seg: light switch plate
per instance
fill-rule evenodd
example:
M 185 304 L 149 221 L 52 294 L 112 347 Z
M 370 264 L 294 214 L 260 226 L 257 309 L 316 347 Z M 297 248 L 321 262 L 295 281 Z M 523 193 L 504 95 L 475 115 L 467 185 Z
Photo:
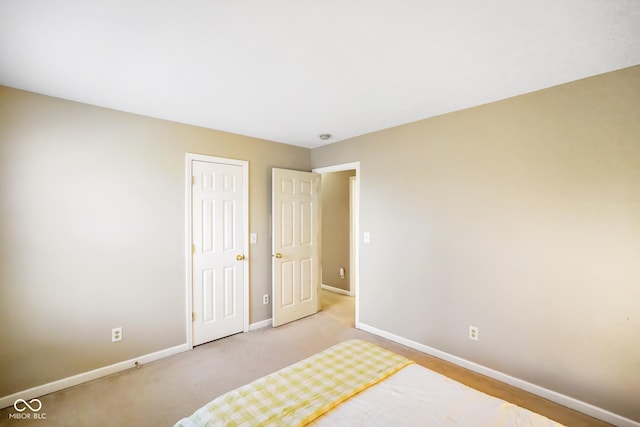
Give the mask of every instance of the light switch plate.
M 363 235 L 363 239 L 364 243 L 370 243 L 370 233 L 368 232 L 364 232 Z

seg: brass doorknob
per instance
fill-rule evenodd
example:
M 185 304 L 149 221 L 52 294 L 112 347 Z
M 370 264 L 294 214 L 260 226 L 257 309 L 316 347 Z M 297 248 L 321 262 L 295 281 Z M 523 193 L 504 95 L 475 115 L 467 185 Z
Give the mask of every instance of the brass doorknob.
M 236 256 L 236 260 L 241 261 L 245 259 L 244 255 L 240 254 Z
M 284 256 L 280 253 L 276 253 L 275 256 L 275 258 L 281 258 Z

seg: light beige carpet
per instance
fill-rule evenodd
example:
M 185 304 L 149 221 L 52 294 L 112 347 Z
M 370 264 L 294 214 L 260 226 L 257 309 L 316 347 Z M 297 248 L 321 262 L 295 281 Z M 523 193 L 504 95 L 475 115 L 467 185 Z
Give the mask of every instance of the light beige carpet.
M 46 420 L 9 420 L 9 413 L 17 412 L 11 407 L 0 410 L 0 425 L 31 426 L 104 426 L 108 425 L 127 426 L 168 426 L 191 413 L 218 395 L 313 354 L 345 339 L 370 335 L 349 327 L 335 318 L 353 320 L 353 298 L 343 297 L 328 303 L 323 298 L 324 310 L 318 314 L 278 328 L 264 328 L 244 334 L 240 334 L 199 346 L 193 350 L 125 371 L 41 397 Z
M 511 388 L 507 386 L 389 341 L 353 328 L 353 298 L 321 291 L 323 312 L 277 328 L 270 327 L 236 335 L 200 346 L 190 351 L 147 364 L 138 369 L 132 369 L 41 397 L 46 420 L 8 420 L 9 413 L 16 411 L 12 408 L 0 409 L 0 426 L 170 426 L 217 396 L 347 339 L 361 338 L 406 356 L 423 365 L 478 388 L 485 387 L 493 395 L 505 394 L 518 404 L 549 416 L 545 412 L 551 412 L 555 419 L 568 425 L 595 426 L 607 425 L 591 418 Z

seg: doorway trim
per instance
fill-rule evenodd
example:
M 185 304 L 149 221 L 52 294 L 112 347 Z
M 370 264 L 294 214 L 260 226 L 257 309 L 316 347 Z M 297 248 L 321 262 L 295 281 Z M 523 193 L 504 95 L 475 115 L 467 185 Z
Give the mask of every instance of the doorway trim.
M 192 153 L 186 153 L 185 158 L 185 268 L 186 273 L 185 305 L 186 341 L 188 349 L 193 349 L 193 326 L 192 322 L 193 302 L 193 282 L 192 259 L 193 252 L 192 229 L 192 187 L 193 161 L 200 161 L 238 166 L 242 166 L 243 176 L 243 210 L 242 215 L 244 235 L 243 247 L 242 249 L 246 259 L 244 263 L 243 304 L 244 309 L 243 324 L 243 332 L 249 332 L 249 264 L 250 260 L 249 245 L 249 161 L 243 160 L 231 159 Z
M 354 267 L 357 263 L 357 256 L 356 247 L 358 239 L 358 234 L 356 233 L 359 214 L 358 209 L 359 207 L 356 201 L 358 194 L 356 187 L 358 180 L 356 176 L 351 176 L 349 179 L 349 206 L 350 204 L 349 217 L 350 231 L 349 235 L 350 249 L 350 265 Z M 357 280 L 356 279 L 356 268 L 350 268 L 350 282 L 349 293 L 351 296 L 355 296 L 356 292 L 355 288 Z
M 360 293 L 359 288 L 359 279 L 360 259 L 359 255 L 360 251 L 359 225 L 360 201 L 360 161 L 353 162 L 323 167 L 313 168 L 312 172 L 321 174 L 351 170 L 356 170 L 355 177 L 356 177 L 355 186 L 356 193 L 354 198 L 355 212 L 355 218 L 354 222 L 355 230 L 352 230 L 356 237 L 355 240 L 354 256 L 355 260 L 355 284 L 352 283 L 351 290 L 354 294 L 355 300 L 355 328 L 360 329 L 359 316 L 359 297 Z

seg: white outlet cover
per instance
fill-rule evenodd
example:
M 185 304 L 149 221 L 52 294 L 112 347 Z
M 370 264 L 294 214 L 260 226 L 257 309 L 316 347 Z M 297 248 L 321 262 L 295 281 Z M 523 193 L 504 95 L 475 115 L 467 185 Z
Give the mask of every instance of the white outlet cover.
M 479 337 L 479 331 L 478 327 L 473 326 L 469 326 L 469 339 L 473 340 L 478 341 Z

